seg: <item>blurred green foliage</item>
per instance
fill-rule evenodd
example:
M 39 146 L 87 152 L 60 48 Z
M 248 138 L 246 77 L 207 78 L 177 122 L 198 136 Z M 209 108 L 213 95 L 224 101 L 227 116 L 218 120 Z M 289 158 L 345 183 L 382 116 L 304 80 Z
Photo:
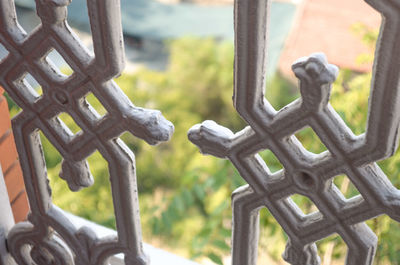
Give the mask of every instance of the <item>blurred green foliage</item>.
M 182 249 L 184 254 L 196 259 L 207 258 L 217 264 L 221 264 L 230 251 L 231 223 L 230 194 L 244 182 L 230 163 L 223 160 L 201 155 L 197 149 L 187 139 L 186 133 L 191 126 L 204 120 L 211 119 L 235 131 L 242 130 L 246 125 L 236 113 L 232 104 L 233 72 L 233 45 L 228 43 L 219 43 L 210 39 L 183 38 L 170 43 L 170 61 L 167 69 L 163 72 L 142 69 L 132 74 L 125 74 L 115 80 L 134 103 L 139 106 L 162 110 L 165 117 L 175 124 L 175 133 L 170 142 L 154 147 L 138 140 L 129 134 L 125 134 L 121 137 L 135 153 L 142 220 L 145 241 L 170 249 Z M 97 151 L 88 158 L 91 170 L 95 178 L 95 184 L 77 193 L 70 192 L 64 181 L 58 177 L 61 159 L 57 151 L 42 134 L 42 141 L 48 168 L 48 172 L 54 196 L 54 203 L 66 210 L 106 226 L 115 228 L 115 224 L 107 163 Z M 333 87 L 331 101 L 333 106 L 356 134 L 362 134 L 365 130 L 371 74 L 356 74 L 343 69 Z M 367 222 L 380 238 L 376 264 L 399 264 L 400 258 L 399 246 L 400 234 L 399 225 L 384 216 Z M 261 228 L 260 251 L 267 251 L 271 257 L 279 259 L 285 245 L 285 234 L 267 209 L 261 209 Z M 266 95 L 276 109 L 279 109 L 298 97 L 298 89 L 278 75 L 269 79 Z M 320 153 L 326 149 L 311 128 L 305 128 L 296 134 L 304 147 L 313 152 Z M 335 247 L 331 255 L 335 259 L 343 259 L 345 254 L 345 246 L 339 237 L 333 236 L 318 243 L 322 258 L 332 241 Z M 380 164 L 396 186 L 400 186 L 399 170 L 400 166 L 400 153 Z M 346 176 L 337 176 L 333 182 L 340 188 L 346 197 L 351 197 L 359 193 Z M 259 153 L 273 172 L 283 168 L 270 150 Z M 305 197 L 297 195 L 291 198 L 306 212 L 316 210 L 311 201 Z M 102 115 L 107 113 L 98 100 L 90 93 L 86 100 Z M 80 129 L 66 113 L 59 117 L 75 132 Z M 9 100 L 13 115 L 17 112 L 17 107 Z M 373 42 L 374 35 L 368 31 L 367 40 Z M 359 31 L 366 30 L 359 25 Z

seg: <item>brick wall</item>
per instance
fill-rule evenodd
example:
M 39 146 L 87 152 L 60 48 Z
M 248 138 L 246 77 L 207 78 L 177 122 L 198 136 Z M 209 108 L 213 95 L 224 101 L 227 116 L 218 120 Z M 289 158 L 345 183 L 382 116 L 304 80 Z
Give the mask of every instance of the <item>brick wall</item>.
M 25 220 L 29 210 L 29 206 L 25 189 L 21 168 L 18 160 L 18 156 L 14 141 L 9 114 L 7 102 L 3 94 L 3 90 L 0 86 L 0 162 L 8 192 L 11 206 L 13 211 L 15 222 L 17 222 Z

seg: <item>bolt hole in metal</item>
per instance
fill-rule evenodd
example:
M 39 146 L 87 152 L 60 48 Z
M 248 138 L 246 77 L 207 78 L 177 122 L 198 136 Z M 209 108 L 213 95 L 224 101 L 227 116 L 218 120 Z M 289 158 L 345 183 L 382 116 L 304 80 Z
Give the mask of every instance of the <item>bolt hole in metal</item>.
M 68 96 L 63 92 L 62 91 L 58 91 L 54 96 L 56 100 L 59 104 L 64 105 L 68 104 L 69 100 L 68 101 Z
M 304 190 L 306 190 L 315 189 L 317 185 L 317 181 L 314 176 L 306 172 L 301 171 L 298 175 L 295 176 L 295 181 L 297 185 L 300 188 Z

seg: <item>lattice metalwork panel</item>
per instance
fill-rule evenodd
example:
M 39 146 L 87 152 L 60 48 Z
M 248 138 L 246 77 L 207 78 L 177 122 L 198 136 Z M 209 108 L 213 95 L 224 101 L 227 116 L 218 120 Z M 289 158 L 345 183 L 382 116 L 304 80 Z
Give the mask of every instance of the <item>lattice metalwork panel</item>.
M 163 117 L 159 111 L 149 110 L 134 106 L 111 79 L 120 74 L 124 65 L 124 51 L 120 17 L 120 0 L 88 0 L 87 2 L 94 47 L 94 56 L 86 49 L 67 23 L 67 7 L 71 0 L 37 0 L 35 5 L 42 23 L 28 35 L 18 24 L 13 0 L 0 0 L 0 42 L 8 52 L 8 56 L 0 61 L 0 84 L 23 111 L 13 119 L 13 129 L 22 167 L 31 210 L 29 222 L 19 223 L 10 232 L 7 239 L 9 249 L 18 264 L 78 264 L 91 265 L 108 264 L 108 258 L 117 253 L 124 253 L 126 264 L 148 264 L 148 260 L 142 249 L 134 155 L 117 136 L 127 131 L 151 144 L 168 140 L 173 132 L 173 125 Z M 93 184 L 93 179 L 85 159 L 95 151 L 99 151 L 108 163 L 118 233 L 118 237 L 98 239 L 90 229 L 84 228 L 77 231 L 64 215 L 51 202 L 51 192 L 48 183 L 44 158 L 39 135 L 40 130 L 57 149 L 63 157 L 61 177 L 67 182 L 71 190 L 75 191 Z M 51 51 L 58 51 L 74 72 L 67 77 L 46 57 Z M 84 98 L 92 92 L 108 113 L 101 117 Z M 74 135 L 59 117 L 61 113 L 69 115 L 82 130 Z M 42 86 L 42 92 L 38 93 L 26 80 L 29 74 Z
M 396 151 L 400 118 L 399 101 L 400 52 L 396 48 L 400 40 L 400 2 L 387 0 L 368 0 L 367 2 L 384 15 L 375 59 L 369 106 L 367 130 L 365 134 L 356 137 L 329 103 L 330 90 L 338 72 L 337 67 L 328 64 L 323 54 L 316 54 L 297 60 L 292 68 L 299 81 L 301 98 L 276 112 L 264 97 L 267 37 L 268 0 L 235 0 L 235 73 L 234 106 L 250 126 L 235 134 L 212 121 L 207 121 L 193 127 L 188 133 L 189 139 L 205 153 L 230 160 L 248 184 L 236 190 L 232 195 L 233 219 L 233 236 L 232 265 L 256 265 L 260 208 L 267 207 L 289 237 L 283 258 L 292 265 L 315 265 L 320 263 L 315 242 L 335 233 L 339 234 L 348 246 L 347 265 L 368 265 L 373 263 L 378 238 L 363 221 L 385 214 L 400 222 L 400 191 L 395 188 L 375 162 L 390 156 Z M 314 130 L 328 150 L 318 155 L 308 152 L 295 137 L 295 133 L 308 126 Z M 333 183 L 333 177 L 346 174 L 361 194 L 347 200 Z M 320 210 L 305 216 L 290 198 L 294 193 L 308 197 Z M 272 174 L 266 164 L 257 153 L 266 149 L 271 150 L 285 168 Z

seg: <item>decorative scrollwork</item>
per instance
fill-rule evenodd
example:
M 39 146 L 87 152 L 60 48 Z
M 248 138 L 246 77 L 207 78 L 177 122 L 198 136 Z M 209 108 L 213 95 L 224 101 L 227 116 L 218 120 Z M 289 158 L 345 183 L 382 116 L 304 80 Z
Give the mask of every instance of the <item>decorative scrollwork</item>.
M 163 117 L 159 111 L 146 109 L 134 106 L 112 79 L 121 73 L 124 66 L 124 53 L 119 0 L 88 0 L 87 2 L 94 47 L 94 56 L 84 47 L 67 22 L 67 7 L 71 0 L 36 0 L 36 9 L 42 23 L 29 35 L 19 26 L 13 0 L 0 0 L 0 41 L 10 54 L 0 62 L 0 83 L 22 110 L 13 120 L 13 130 L 21 164 L 31 210 L 28 222 L 17 224 L 11 231 L 7 239 L 10 251 L 18 264 L 32 264 L 95 265 L 106 264 L 110 256 L 119 253 L 124 253 L 126 264 L 143 265 L 148 263 L 148 259 L 143 252 L 142 246 L 134 156 L 130 149 L 117 137 L 127 131 L 151 144 L 169 140 L 173 130 L 173 125 Z M 94 184 L 86 158 L 98 149 L 108 163 L 118 233 L 118 237 L 98 239 L 89 228 L 77 230 L 51 201 L 51 191 L 47 181 L 46 167 L 39 135 L 39 129 L 46 136 L 64 158 L 60 177 L 65 180 L 72 191 L 76 191 Z M 51 50 L 56 50 L 65 60 L 74 72 L 69 76 L 63 76 L 47 57 Z M 88 93 L 93 93 L 107 110 L 107 114 L 100 118 L 85 99 Z M 61 113 L 68 113 L 82 130 L 74 135 L 57 116 Z M 43 95 L 38 95 L 23 79 L 28 73 L 34 77 L 43 88 Z
M 234 102 L 236 110 L 250 126 L 235 134 L 214 122 L 206 121 L 189 129 L 188 137 L 203 153 L 229 159 L 248 184 L 234 191 L 232 198 L 233 218 L 232 265 L 253 265 L 257 263 L 257 251 L 260 208 L 267 207 L 289 237 L 283 258 L 292 265 L 316 265 L 320 263 L 315 242 L 335 233 L 339 234 L 348 246 L 347 265 L 371 265 L 376 251 L 377 237 L 363 221 L 386 214 L 400 222 L 400 191 L 395 188 L 375 162 L 391 156 L 397 147 L 400 114 L 399 107 L 400 97 L 399 88 L 400 74 L 399 70 L 400 54 L 395 47 L 400 40 L 400 7 L 397 1 L 383 0 L 366 0 L 384 16 L 376 54 L 370 98 L 367 130 L 365 134 L 356 137 L 329 103 L 330 90 L 338 72 L 337 67 L 329 64 L 323 54 L 316 54 L 300 59 L 293 64 L 293 70 L 299 81 L 301 97 L 277 112 L 264 97 L 267 37 L 268 0 L 257 0 L 251 1 L 235 0 L 235 69 Z M 294 134 L 309 125 L 316 133 L 328 150 L 320 154 L 314 154 L 304 149 Z M 361 194 L 350 199 L 346 199 L 331 180 L 339 174 L 346 174 Z M 305 215 L 289 197 L 296 193 L 308 197 L 320 211 Z M 271 150 L 285 168 L 272 174 L 266 164 L 257 153 L 266 149 Z
M 8 244 L 10 251 L 16 262 L 20 265 L 40 264 L 47 265 L 53 264 L 62 265 L 72 265 L 74 264 L 72 255 L 59 240 L 54 239 L 54 233 L 49 229 L 40 230 L 29 222 L 24 222 L 16 225 L 11 231 L 8 237 Z

